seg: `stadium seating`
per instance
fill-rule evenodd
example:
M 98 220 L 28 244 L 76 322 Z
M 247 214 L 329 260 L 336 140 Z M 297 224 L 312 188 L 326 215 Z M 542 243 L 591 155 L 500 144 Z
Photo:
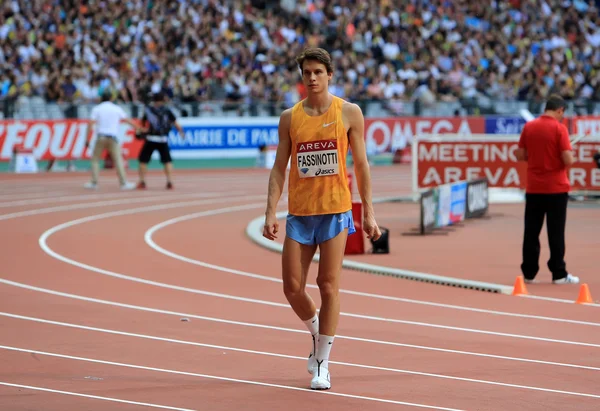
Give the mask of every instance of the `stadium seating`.
M 593 113 L 600 98 L 600 32 L 599 1 L 521 0 L 478 2 L 463 0 L 426 0 L 396 7 L 390 0 L 325 2 L 321 0 L 242 1 L 226 0 L 215 2 L 200 0 L 160 1 L 138 0 L 112 1 L 87 4 L 75 0 L 59 2 L 6 1 L 0 15 L 0 106 L 4 118 L 54 118 L 87 116 L 89 105 L 97 102 L 103 89 L 110 87 L 133 115 L 150 92 L 165 89 L 177 107 L 193 115 L 276 115 L 304 94 L 293 58 L 305 45 L 326 47 L 333 55 L 336 71 L 330 90 L 335 94 L 361 103 L 369 115 L 462 114 L 511 113 L 523 103 L 535 113 L 537 105 L 551 92 L 560 92 L 583 114 Z

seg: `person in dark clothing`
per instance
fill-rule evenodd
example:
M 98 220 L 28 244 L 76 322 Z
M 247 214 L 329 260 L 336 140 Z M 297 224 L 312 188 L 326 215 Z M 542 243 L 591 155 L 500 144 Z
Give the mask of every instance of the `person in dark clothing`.
M 546 217 L 548 241 L 550 250 L 550 257 L 547 265 L 552 274 L 553 284 L 566 284 L 579 283 L 579 278 L 567 272 L 565 260 L 565 229 L 567 213 L 568 197 L 570 186 L 567 170 L 574 162 L 574 158 L 567 128 L 561 123 L 567 103 L 561 96 L 554 94 L 547 99 L 544 113 L 536 119 L 526 123 L 521 133 L 516 154 L 518 161 L 527 161 L 527 180 L 525 198 L 524 232 L 521 269 L 525 282 L 529 283 L 533 282 L 539 270 L 540 243 L 539 238 L 543 224 Z
M 145 176 L 147 171 L 147 166 L 154 151 L 157 150 L 160 155 L 160 160 L 163 165 L 167 180 L 166 189 L 173 189 L 172 176 L 172 159 L 170 153 L 168 142 L 168 134 L 174 126 L 181 136 L 185 136 L 183 130 L 172 111 L 164 105 L 165 101 L 165 96 L 163 92 L 158 92 L 153 95 L 153 105 L 145 107 L 143 116 L 141 120 L 144 125 L 143 132 L 136 135 L 145 140 L 142 148 L 139 154 L 139 180 L 137 188 L 142 189 L 146 188 Z

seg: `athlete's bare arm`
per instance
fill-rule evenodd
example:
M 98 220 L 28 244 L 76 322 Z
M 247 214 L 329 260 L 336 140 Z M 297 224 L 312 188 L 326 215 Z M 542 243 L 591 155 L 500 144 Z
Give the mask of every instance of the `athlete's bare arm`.
M 348 124 L 348 131 L 349 143 L 352 150 L 352 156 L 354 163 L 355 174 L 357 181 L 357 186 L 363 207 L 363 228 L 369 238 L 376 240 L 381 236 L 380 230 L 376 223 L 372 201 L 370 169 L 366 153 L 364 138 L 364 117 L 362 111 L 359 106 L 353 103 L 344 103 L 342 110 L 344 120 L 344 124 Z
M 282 194 L 285 181 L 285 175 L 291 152 L 291 142 L 289 134 L 289 130 L 291 121 L 291 109 L 287 109 L 281 114 L 278 129 L 278 134 L 279 140 L 273 167 L 270 174 L 268 186 L 267 208 L 265 214 L 265 223 L 263 231 L 263 236 L 269 239 L 273 240 L 277 238 L 278 224 L 276 217 L 276 210 L 278 202 Z

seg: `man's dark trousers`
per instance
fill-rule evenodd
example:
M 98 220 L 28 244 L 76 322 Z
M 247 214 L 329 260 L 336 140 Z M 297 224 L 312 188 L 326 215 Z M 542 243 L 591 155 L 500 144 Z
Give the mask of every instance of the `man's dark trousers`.
M 526 193 L 526 201 L 524 223 L 524 233 L 522 253 L 523 260 L 521 267 L 524 278 L 530 280 L 536 276 L 539 270 L 540 243 L 539 239 L 545 216 L 546 221 L 548 240 L 550 251 L 550 258 L 547 264 L 549 269 L 552 273 L 552 279 L 557 280 L 567 276 L 566 264 L 564 260 L 565 250 L 565 232 L 568 198 L 568 193 L 544 194 Z

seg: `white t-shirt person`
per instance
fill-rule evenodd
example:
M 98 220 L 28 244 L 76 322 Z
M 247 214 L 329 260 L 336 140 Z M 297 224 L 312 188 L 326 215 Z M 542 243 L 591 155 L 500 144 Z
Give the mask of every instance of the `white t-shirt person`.
M 104 92 L 103 97 L 104 101 L 93 108 L 90 114 L 90 122 L 88 130 L 88 137 L 86 141 L 86 147 L 90 146 L 90 138 L 93 134 L 94 124 L 96 131 L 97 139 L 93 151 L 91 159 L 91 167 L 92 177 L 91 181 L 85 184 L 86 188 L 96 189 L 98 185 L 99 169 L 100 156 L 104 150 L 108 150 L 113 160 L 120 181 L 121 189 L 129 190 L 135 188 L 135 185 L 126 181 L 126 176 L 120 148 L 121 141 L 120 134 L 120 122 L 124 121 L 138 131 L 142 128 L 135 124 L 132 120 L 127 118 L 127 115 L 123 109 L 111 101 L 109 92 Z
M 90 116 L 91 120 L 95 122 L 97 135 L 106 135 L 111 136 L 119 140 L 120 121 L 127 119 L 127 115 L 121 107 L 110 101 L 104 101 L 93 108 Z

